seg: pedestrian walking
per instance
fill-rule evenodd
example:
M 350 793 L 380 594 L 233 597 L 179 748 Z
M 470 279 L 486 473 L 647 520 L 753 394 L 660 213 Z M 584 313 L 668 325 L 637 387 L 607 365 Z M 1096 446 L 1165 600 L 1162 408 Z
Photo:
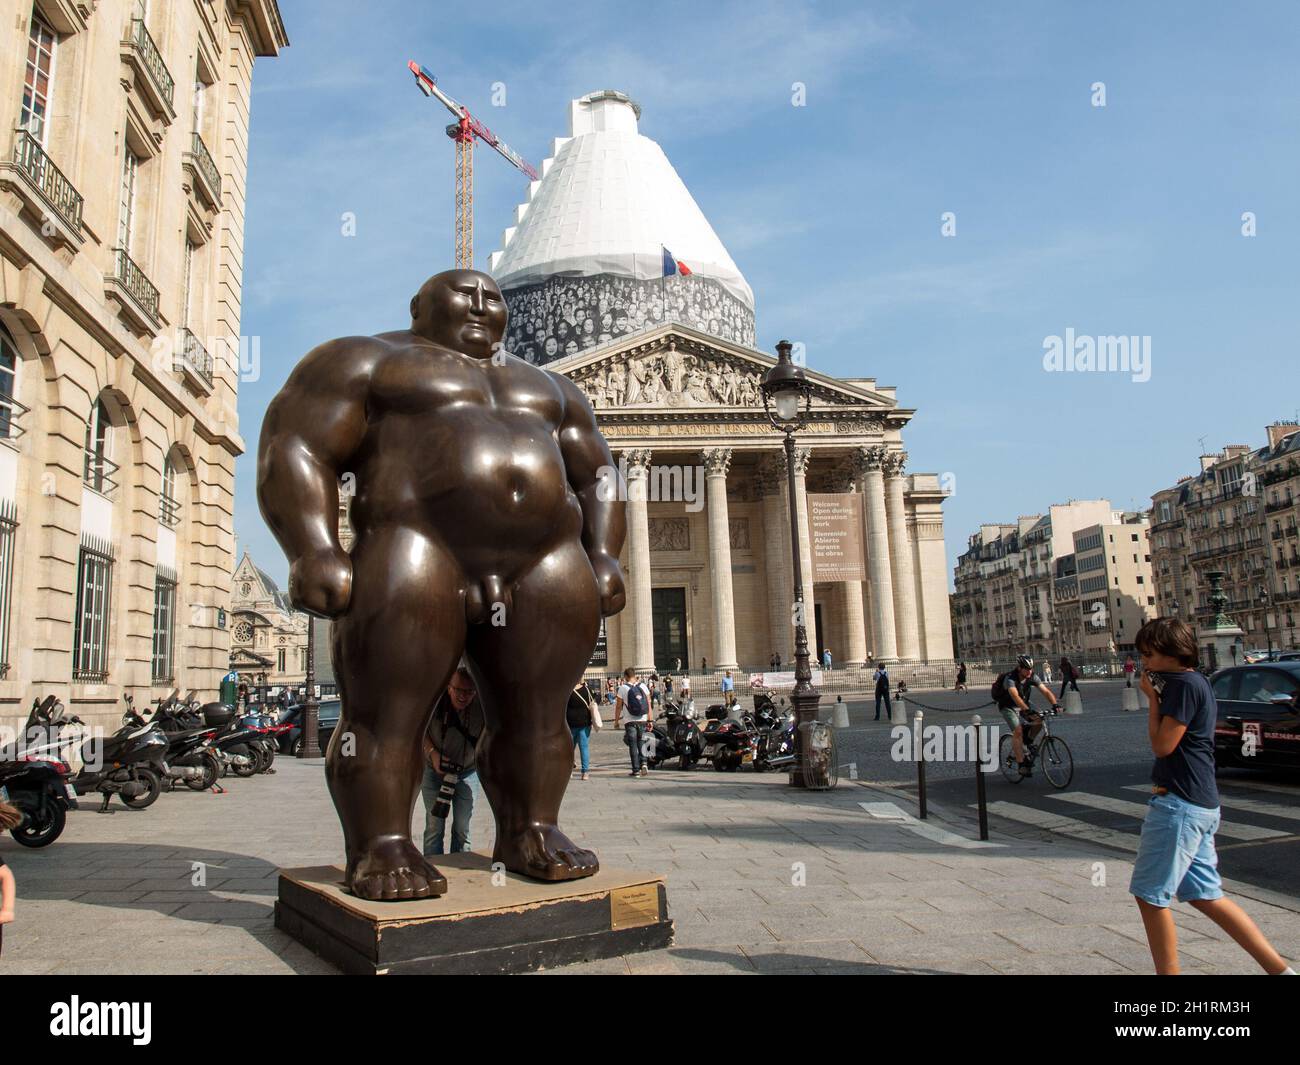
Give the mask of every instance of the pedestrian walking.
M 1179 974 L 1176 927 L 1169 907 L 1173 898 L 1188 904 L 1217 924 L 1271 975 L 1296 975 L 1244 910 L 1224 896 L 1213 839 L 1220 823 L 1220 801 L 1215 776 L 1215 728 L 1218 712 L 1213 688 L 1197 668 L 1199 660 L 1195 631 L 1180 619 L 1164 617 L 1148 622 L 1138 632 L 1135 643 L 1145 665 L 1140 688 L 1148 699 L 1148 738 L 1154 757 L 1152 772 L 1153 794 L 1144 820 L 1130 884 L 1143 921 L 1157 975 Z
M 967 691 L 967 667 L 963 660 L 959 665 L 956 678 L 955 691 Z
M 588 780 L 590 763 L 589 740 L 593 728 L 598 729 L 603 725 L 598 708 L 584 683 L 580 681 L 570 694 L 566 708 L 566 720 L 571 732 L 575 749 L 581 760 L 581 780 Z
M 1079 691 L 1077 681 L 1078 673 L 1069 658 L 1063 656 L 1060 661 L 1061 678 L 1062 682 L 1058 699 L 1062 699 L 1068 684 L 1075 692 Z
M 729 707 L 735 702 L 734 683 L 731 670 L 727 670 L 721 682 L 721 688 L 724 704 Z
M 769 659 L 769 668 L 773 671 L 777 671 L 779 668 L 779 657 L 774 650 Z
M 822 655 L 822 664 L 824 669 L 828 671 L 832 670 L 832 651 L 828 648 L 824 648 Z
M 886 712 L 886 720 L 892 719 L 892 708 L 890 692 L 890 679 L 886 667 L 882 664 L 877 667 L 874 674 L 875 712 L 875 720 L 880 721 L 881 702 L 883 698 Z
M 652 710 L 656 712 L 660 710 L 662 703 L 662 693 L 658 685 L 658 679 L 657 674 L 652 674 L 648 686 L 650 694 L 651 704 Z
M 1042 664 L 1042 678 L 1044 683 L 1050 686 L 1053 682 L 1053 672 L 1050 662 L 1045 659 Z
M 470 827 L 475 797 L 477 744 L 486 724 L 473 680 L 467 668 L 461 666 L 454 672 L 446 690 L 436 703 L 423 742 L 425 765 L 422 794 L 426 810 L 426 824 L 423 841 L 423 852 L 426 857 L 444 854 L 446 818 L 434 815 L 438 797 L 445 781 L 453 785 L 449 811 L 452 817 L 450 852 L 455 853 L 470 850 Z
M 1126 682 L 1126 688 L 1132 688 L 1132 682 L 1136 667 L 1133 657 L 1130 653 L 1126 658 L 1123 668 Z
M 624 670 L 625 683 L 618 688 L 614 722 L 616 729 L 623 722 L 624 731 L 624 742 L 629 748 L 631 763 L 631 776 L 647 777 L 648 771 L 643 759 L 643 747 L 646 731 L 653 723 L 649 690 L 631 666 Z
M 701 672 L 707 672 L 707 658 L 702 657 L 701 662 Z

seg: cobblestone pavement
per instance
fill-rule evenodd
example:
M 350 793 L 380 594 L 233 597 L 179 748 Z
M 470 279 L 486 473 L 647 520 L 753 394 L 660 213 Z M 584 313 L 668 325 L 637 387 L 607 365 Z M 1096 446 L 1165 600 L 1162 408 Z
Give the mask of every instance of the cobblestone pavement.
M 560 968 L 556 973 L 787 972 L 824 973 L 1145 973 L 1151 968 L 1138 914 L 1126 887 L 1131 864 L 1122 854 L 1066 840 L 995 835 L 990 846 L 976 846 L 968 811 L 920 823 L 890 819 L 892 802 L 914 813 L 905 796 L 844 781 L 831 793 L 790 790 L 783 775 L 659 770 L 646 779 L 630 779 L 620 738 L 607 730 L 593 740 L 593 779 L 571 783 L 564 807 L 565 828 L 598 852 L 603 864 L 663 871 L 677 943 L 667 950 Z M 342 839 L 324 785 L 322 763 L 280 759 L 275 775 L 229 781 L 226 795 L 175 791 L 141 813 L 116 804 L 104 815 L 92 801 L 71 816 L 65 836 L 46 851 L 27 851 L 3 837 L 0 852 L 15 872 L 19 893 L 16 922 L 5 929 L 1 973 L 321 973 L 335 970 L 271 926 L 277 869 L 340 861 Z M 1178 904 L 1181 954 L 1187 972 L 1252 973 L 1254 964 L 1209 921 Z M 1274 901 L 1241 900 L 1286 956 L 1300 957 L 1300 904 L 1279 896 Z M 472 834 L 475 849 L 491 851 L 491 817 L 481 796 Z

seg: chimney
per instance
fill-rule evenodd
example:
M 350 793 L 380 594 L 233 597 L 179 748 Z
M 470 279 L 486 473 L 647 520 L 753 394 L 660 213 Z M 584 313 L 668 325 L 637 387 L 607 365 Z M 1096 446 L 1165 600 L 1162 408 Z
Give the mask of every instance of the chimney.
M 1295 422 L 1276 422 L 1267 427 L 1268 440 L 1270 449 L 1276 448 L 1284 438 L 1300 430 L 1300 425 Z
M 1212 467 L 1222 456 L 1220 455 L 1200 455 L 1200 471 L 1203 473 Z

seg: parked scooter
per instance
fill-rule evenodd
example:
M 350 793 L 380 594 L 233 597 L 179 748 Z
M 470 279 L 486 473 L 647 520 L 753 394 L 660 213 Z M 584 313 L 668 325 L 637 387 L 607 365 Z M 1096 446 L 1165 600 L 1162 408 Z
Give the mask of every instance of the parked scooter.
M 784 697 L 778 706 L 767 693 L 757 693 L 754 699 L 754 709 L 752 717 L 757 735 L 754 767 L 756 771 L 775 770 L 789 767 L 795 763 L 795 715 L 793 709 L 786 707 Z
M 68 780 L 69 767 L 62 761 L 22 757 L 15 761 L 0 761 L 0 800 L 10 803 L 22 813 L 24 819 L 10 832 L 17 843 L 30 848 L 46 847 L 57 840 L 65 828 L 67 811 L 77 807 L 76 794 Z
M 169 740 L 164 764 L 165 778 L 171 788 L 181 782 L 194 791 L 208 790 L 216 784 L 221 772 L 221 761 L 211 749 L 211 744 L 217 734 L 217 729 L 204 727 L 190 728 L 187 721 L 177 712 L 176 691 L 160 702 L 154 714 L 154 722 Z M 144 723 L 140 715 L 136 715 L 136 722 Z
M 711 761 L 716 771 L 734 771 L 754 761 L 757 747 L 757 735 L 750 716 L 741 712 L 738 705 L 712 704 L 706 711 L 707 723 L 702 734 L 704 749 L 700 759 Z
M 97 791 L 104 796 L 101 809 L 106 809 L 112 795 L 117 794 L 126 805 L 134 809 L 143 809 L 153 804 L 161 793 L 165 771 L 164 760 L 168 745 L 167 737 L 152 723 L 141 724 L 139 715 L 135 713 L 130 696 L 125 695 L 127 709 L 123 716 L 123 728 L 101 742 L 91 737 L 83 743 L 79 753 L 84 766 L 70 781 L 78 796 Z M 50 723 L 76 724 L 78 719 L 63 719 L 63 705 L 56 702 L 51 710 Z
M 653 728 L 654 741 L 651 755 L 645 760 L 652 769 L 673 758 L 679 759 L 679 768 L 685 770 L 690 769 L 700 761 L 704 754 L 705 744 L 702 734 L 695 719 L 696 713 L 693 700 L 687 700 L 685 704 L 667 698 L 664 703 L 664 712 Z

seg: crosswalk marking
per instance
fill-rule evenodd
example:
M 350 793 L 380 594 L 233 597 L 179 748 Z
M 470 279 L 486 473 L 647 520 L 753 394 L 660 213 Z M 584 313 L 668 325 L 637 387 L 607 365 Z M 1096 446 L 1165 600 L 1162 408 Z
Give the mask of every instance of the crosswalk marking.
M 1288 806 L 1278 803 L 1241 796 L 1229 796 L 1220 792 L 1221 805 L 1228 808 L 1245 812 L 1260 814 L 1281 819 L 1300 821 L 1300 805 Z M 1129 785 L 1124 790 L 1149 793 L 1149 786 L 1141 785 Z
M 1147 812 L 1147 804 L 1085 792 L 1077 793 L 1056 792 L 1049 796 L 1054 799 L 1100 810 L 1117 813 L 1143 820 Z M 1232 821 L 1221 820 L 1217 835 L 1232 839 L 1251 841 L 1286 835 L 1286 832 Z
M 975 849 L 1002 848 L 1005 844 L 967 838 L 948 831 L 936 825 L 917 819 L 895 804 L 888 802 L 861 802 L 857 804 L 874 818 L 903 827 L 922 837 L 943 845 L 971 850 Z
M 1290 796 L 1294 799 L 1300 800 L 1300 789 L 1295 786 L 1282 785 L 1238 778 L 1220 781 L 1220 785 L 1235 788 L 1239 787 L 1248 789 L 1278 793 Z
M 1094 843 L 1106 845 L 1136 853 L 1138 842 L 1136 834 L 1117 831 L 1100 827 L 1081 820 L 1027 806 L 1005 801 L 987 803 L 988 810 L 992 813 L 1058 834 Z M 972 809 L 977 809 L 977 804 L 969 804 Z

